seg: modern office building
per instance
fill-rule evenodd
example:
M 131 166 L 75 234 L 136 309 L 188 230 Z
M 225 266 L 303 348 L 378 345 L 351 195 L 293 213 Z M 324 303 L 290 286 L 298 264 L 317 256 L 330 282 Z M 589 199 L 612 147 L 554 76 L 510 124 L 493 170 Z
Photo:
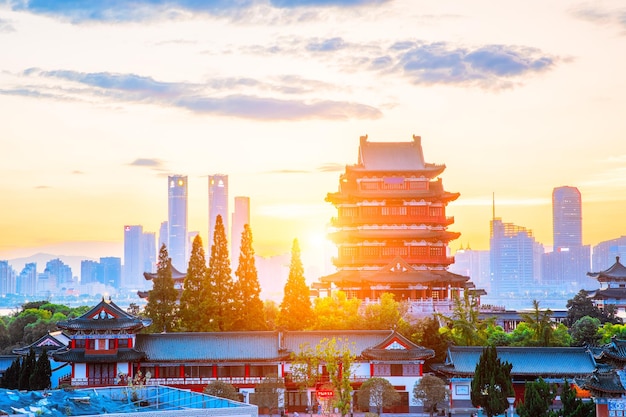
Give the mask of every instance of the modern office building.
M 490 253 L 491 289 L 490 296 L 501 297 L 515 297 L 522 296 L 532 291 L 541 280 L 541 255 L 543 251 L 543 247 L 540 243 L 536 242 L 530 229 L 510 223 L 504 223 L 501 218 L 494 217 L 490 224 Z
M 11 266 L 5 259 L 4 261 L 0 261 L 0 296 L 4 296 L 8 294 L 16 294 L 16 276 L 15 272 Z
M 157 245 L 156 249 L 157 255 L 157 260 L 158 258 L 158 252 L 159 252 L 162 245 L 166 245 L 166 247 L 168 246 L 169 242 L 169 226 L 167 221 L 163 221 L 160 226 Z
M 577 293 L 580 289 L 584 289 L 588 279 L 586 275 L 591 266 L 591 248 L 582 244 L 582 205 L 581 194 L 577 188 L 568 186 L 554 188 L 552 196 L 553 210 L 553 251 L 545 254 L 542 261 L 542 284 L 558 292 Z
M 101 283 L 100 279 L 101 275 L 100 271 L 101 267 L 99 262 L 92 260 L 81 260 L 81 270 L 80 281 L 81 285 L 86 285 L 96 283 Z
M 216 219 L 218 215 L 221 215 L 227 240 L 230 239 L 229 234 L 229 209 L 228 200 L 229 196 L 228 191 L 228 175 L 221 174 L 209 175 L 208 187 L 209 203 L 208 214 L 209 218 L 208 253 L 210 253 L 210 249 L 213 241 Z
M 553 212 L 553 244 L 554 252 L 561 248 L 565 248 L 578 247 L 582 246 L 582 211 L 581 194 L 576 187 L 565 186 L 554 188 L 552 196 Z
M 156 241 L 156 234 L 153 232 L 143 232 L 143 271 L 151 272 L 156 271 L 157 256 Z
M 22 295 L 27 295 L 29 296 L 36 295 L 37 289 L 37 263 L 27 263 L 22 270 L 17 278 L 16 283 L 16 288 L 17 294 Z
M 232 216 L 231 245 L 231 263 L 237 266 L 239 257 L 242 233 L 246 224 L 250 225 L 250 198 L 243 196 L 236 196 L 234 199 L 234 210 Z
M 320 284 L 314 284 L 314 289 L 321 293 L 335 288 L 344 292 L 348 297 L 374 301 L 385 293 L 392 293 L 397 301 L 410 300 L 412 313 L 416 315 L 450 311 L 454 298 L 473 286 L 468 277 L 450 272 L 447 267 L 455 261 L 448 253 L 448 242 L 459 237 L 459 233 L 446 230 L 455 220 L 446 215 L 446 204 L 457 199 L 459 194 L 446 191 L 439 176 L 445 169 L 445 165 L 425 163 L 420 136 L 414 136 L 410 142 L 370 142 L 365 135 L 360 140 L 357 165 L 348 165 L 339 179 L 339 191 L 327 195 L 326 200 L 336 207 L 339 216 L 332 219 L 329 237 L 337 246 L 338 256 L 332 260 L 338 272 L 320 278 Z
M 181 271 L 186 271 L 187 265 L 188 199 L 188 189 L 187 176 L 175 175 L 168 177 L 168 243 L 167 247 L 169 256 L 175 268 Z
M 122 267 L 121 258 L 117 257 L 101 257 L 100 260 L 101 276 L 101 280 L 99 277 L 99 281 L 105 285 L 113 288 L 119 290 L 121 287 Z
M 70 266 L 66 264 L 58 258 L 47 261 L 44 273 L 48 274 L 50 278 L 48 279 L 54 279 L 59 288 L 72 288 L 75 284 L 73 281 L 72 271 Z
M 451 264 L 448 270 L 454 273 L 470 277 L 472 281 L 477 287 L 485 290 L 489 294 L 491 290 L 490 269 L 490 251 L 486 250 L 474 250 L 469 247 L 465 248 L 462 247 L 454 253 L 454 258 L 455 262 Z
M 144 249 L 143 226 L 139 225 L 126 225 L 124 228 L 124 269 L 122 287 L 126 289 L 135 289 L 143 285 L 144 260 L 143 249 Z
M 617 256 L 622 259 L 626 259 L 626 236 L 621 236 L 621 237 L 601 242 L 594 246 L 593 249 L 592 270 L 598 271 L 606 269 L 613 265 Z

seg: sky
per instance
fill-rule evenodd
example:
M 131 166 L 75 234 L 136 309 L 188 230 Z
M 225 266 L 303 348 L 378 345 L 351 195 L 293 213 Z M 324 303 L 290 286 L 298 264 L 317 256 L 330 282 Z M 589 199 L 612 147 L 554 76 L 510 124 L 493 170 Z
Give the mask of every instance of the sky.
M 326 226 L 337 211 L 324 197 L 337 190 L 339 175 L 356 160 L 360 135 L 368 135 L 370 141 L 410 141 L 413 135 L 421 136 L 426 162 L 447 165 L 441 176 L 445 189 L 461 194 L 446 210 L 456 221 L 448 230 L 462 233 L 450 248 L 488 249 L 493 200 L 497 218 L 531 229 L 539 242 L 552 246 L 551 194 L 554 186 L 578 186 L 583 198 L 583 242 L 591 245 L 626 234 L 626 4 L 622 1 L 547 1 L 293 0 L 118 0 L 0 1 L 0 260 L 42 252 L 64 255 L 123 256 L 123 226 L 139 224 L 156 233 L 167 216 L 167 175 L 180 174 L 189 177 L 189 228 L 208 242 L 208 174 L 228 173 L 231 201 L 234 196 L 250 196 L 254 250 L 263 257 L 289 252 L 293 239 L 298 238 L 305 263 L 329 263 Z

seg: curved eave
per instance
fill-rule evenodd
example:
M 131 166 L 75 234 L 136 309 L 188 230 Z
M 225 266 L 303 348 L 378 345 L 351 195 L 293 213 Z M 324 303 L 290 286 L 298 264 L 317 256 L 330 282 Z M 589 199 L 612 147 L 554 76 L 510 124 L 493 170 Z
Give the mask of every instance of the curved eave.
M 411 360 L 425 360 L 435 356 L 435 352 L 431 349 L 422 348 L 422 349 L 399 350 L 379 349 L 367 349 L 362 352 L 362 357 L 366 359 L 373 360 L 389 361 L 400 360 L 404 361 Z
M 129 330 L 138 331 L 152 323 L 152 319 L 137 319 L 130 321 L 122 321 L 114 319 L 108 320 L 82 320 L 74 319 L 76 320 L 65 321 L 61 321 L 56 324 L 58 328 L 71 331 L 90 330 L 95 331 L 102 330 L 119 331 L 123 330 L 127 331 Z
M 420 271 L 393 272 L 389 271 L 366 271 L 347 270 L 343 271 L 339 271 L 333 274 L 318 278 L 322 282 L 335 283 L 336 285 L 347 284 L 360 284 L 367 283 L 372 284 L 395 283 L 418 284 L 455 283 L 464 285 L 469 281 L 469 277 L 456 274 L 446 271 L 430 271 L 426 270 Z
M 345 175 L 354 175 L 361 176 L 365 175 L 386 176 L 390 174 L 395 175 L 401 175 L 407 177 L 416 177 L 418 178 L 423 177 L 432 179 L 438 176 L 446 170 L 446 164 L 438 164 L 426 163 L 423 168 L 417 169 L 393 169 L 391 168 L 383 170 L 379 169 L 369 169 L 362 165 L 347 165 L 345 171 Z
M 432 191 L 411 191 L 397 190 L 357 191 L 353 190 L 341 192 L 328 193 L 325 199 L 325 201 L 335 204 L 348 202 L 368 200 L 368 201 L 397 199 L 402 200 L 433 201 L 447 203 L 454 201 L 459 198 L 460 193 Z
M 328 238 L 336 242 L 342 242 L 348 240 L 363 240 L 368 239 L 377 240 L 375 239 L 384 240 L 396 239 L 411 240 L 422 240 L 447 242 L 459 238 L 461 234 L 458 232 L 453 232 L 445 230 L 405 229 L 385 228 L 387 229 L 370 229 L 348 230 L 340 230 L 328 233 Z
M 145 353 L 134 349 L 124 348 L 117 349 L 116 353 L 106 354 L 86 354 L 85 348 L 74 348 L 56 352 L 52 355 L 55 361 L 60 362 L 87 363 L 98 363 L 121 362 L 136 362 L 144 360 L 146 357 Z

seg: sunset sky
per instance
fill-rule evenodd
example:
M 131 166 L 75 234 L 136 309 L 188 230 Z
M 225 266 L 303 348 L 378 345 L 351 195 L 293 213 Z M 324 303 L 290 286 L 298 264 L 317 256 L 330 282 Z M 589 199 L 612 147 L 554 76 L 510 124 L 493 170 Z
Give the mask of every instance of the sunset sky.
M 254 247 L 263 256 L 288 252 L 293 238 L 299 238 L 305 262 L 323 262 L 323 235 L 335 208 L 324 200 L 327 193 L 336 191 L 340 172 L 357 161 L 359 136 L 367 134 L 370 141 L 410 141 L 413 134 L 421 136 L 426 161 L 447 164 L 442 176 L 445 189 L 462 194 L 447 210 L 457 221 L 448 229 L 462 233 L 450 246 L 487 250 L 494 193 L 498 218 L 532 229 L 538 241 L 552 245 L 551 193 L 554 186 L 578 186 L 583 198 L 583 241 L 591 245 L 626 234 L 626 4 L 622 1 L 566 1 L 270 0 L 18 1 L 0 2 L 0 196 L 0 260 L 42 252 L 61 255 L 122 256 L 123 225 L 138 224 L 155 233 L 167 216 L 167 174 L 189 175 L 189 230 L 197 230 L 207 243 L 208 174 L 228 173 L 231 199 L 242 194 L 251 198 Z

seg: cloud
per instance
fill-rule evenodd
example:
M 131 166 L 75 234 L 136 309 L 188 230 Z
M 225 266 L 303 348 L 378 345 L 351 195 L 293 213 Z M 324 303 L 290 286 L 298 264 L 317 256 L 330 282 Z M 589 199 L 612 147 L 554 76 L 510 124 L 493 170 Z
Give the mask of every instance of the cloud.
M 586 5 L 575 8 L 572 9 L 570 13 L 575 17 L 598 25 L 607 26 L 616 25 L 622 27 L 622 33 L 626 35 L 626 9 L 622 8 L 622 9 L 607 10 L 592 4 L 594 5 Z
M 139 167 L 145 167 L 150 168 L 157 171 L 165 171 L 164 161 L 156 158 L 138 158 L 127 165 Z
M 84 172 L 79 170 L 74 170 L 70 173 L 73 175 L 80 175 L 84 174 Z
M 0 33 L 8 33 L 16 31 L 11 22 L 5 19 L 0 19 Z
M 317 170 L 319 172 L 343 172 L 345 169 L 345 164 L 333 163 L 327 163 L 318 167 Z
M 339 50 L 344 48 L 347 46 L 343 39 L 339 37 L 335 37 L 328 39 L 311 41 L 306 47 L 307 51 L 324 52 L 330 52 Z
M 33 187 L 36 189 L 49 189 L 53 187 L 46 185 L 45 185 L 40 185 Z
M 23 75 L 30 77 L 41 77 L 47 80 L 56 78 L 89 87 L 82 90 L 71 90 L 59 88 L 55 91 L 59 98 L 68 99 L 69 93 L 74 92 L 80 96 L 91 95 L 129 102 L 137 102 L 184 109 L 196 113 L 260 120 L 297 120 L 320 119 L 340 120 L 347 119 L 376 119 L 382 116 L 382 112 L 375 107 L 360 103 L 322 99 L 287 99 L 250 93 L 240 94 L 219 95 L 220 90 L 234 91 L 240 85 L 244 91 L 249 91 L 248 87 L 258 85 L 273 92 L 281 92 L 281 87 L 246 78 L 233 78 L 210 81 L 204 84 L 198 84 L 182 82 L 162 82 L 149 77 L 132 74 L 124 74 L 103 72 L 95 73 L 85 73 L 67 70 L 45 71 L 35 68 L 24 71 Z M 13 90 L 0 90 L 0 94 L 10 95 L 45 96 L 55 96 L 51 91 L 39 92 L 35 89 L 15 89 Z M 288 83 L 297 83 L 299 77 L 286 78 Z M 318 85 L 312 79 L 307 84 Z
M 308 174 L 312 171 L 304 170 L 282 169 L 281 169 L 279 170 L 266 171 L 265 174 Z
M 141 21 L 157 17 L 174 18 L 185 15 L 202 13 L 220 16 L 228 15 L 236 19 L 254 17 L 248 12 L 256 7 L 268 5 L 267 0 L 121 0 L 94 1 L 90 0 L 22 0 L 12 2 L 11 7 L 15 10 L 63 17 L 75 22 L 95 21 L 122 22 Z M 354 7 L 376 5 L 384 3 L 391 0 L 269 0 L 269 6 L 279 9 L 292 9 L 306 7 Z
M 428 43 L 402 41 L 391 44 L 388 55 L 373 59 L 370 64 L 371 69 L 398 72 L 409 78 L 414 84 L 452 84 L 475 85 L 487 88 L 499 88 L 511 86 L 511 80 L 518 77 L 551 69 L 555 64 L 555 58 L 545 54 L 534 48 L 503 45 L 487 45 L 475 48 L 459 47 L 444 42 Z

